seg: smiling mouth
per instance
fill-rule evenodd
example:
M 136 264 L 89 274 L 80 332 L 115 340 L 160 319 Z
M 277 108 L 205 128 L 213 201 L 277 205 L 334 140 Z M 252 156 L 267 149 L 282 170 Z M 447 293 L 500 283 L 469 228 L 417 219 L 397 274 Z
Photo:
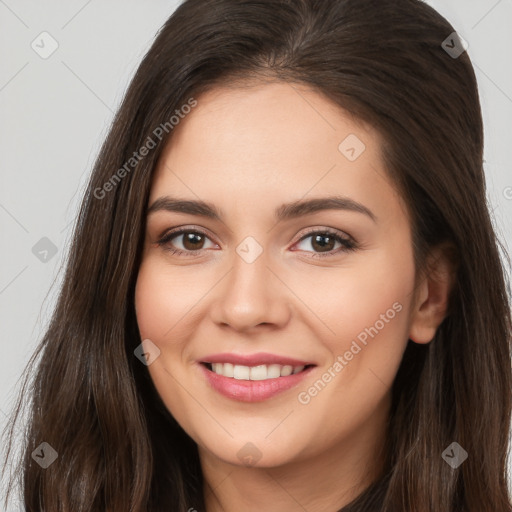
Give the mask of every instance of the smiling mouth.
M 201 364 L 214 373 L 223 377 L 231 378 L 237 380 L 256 381 L 276 379 L 293 375 L 303 372 L 316 365 L 312 364 L 297 366 L 275 364 L 251 366 L 237 365 L 230 363 L 214 363 L 202 362 Z

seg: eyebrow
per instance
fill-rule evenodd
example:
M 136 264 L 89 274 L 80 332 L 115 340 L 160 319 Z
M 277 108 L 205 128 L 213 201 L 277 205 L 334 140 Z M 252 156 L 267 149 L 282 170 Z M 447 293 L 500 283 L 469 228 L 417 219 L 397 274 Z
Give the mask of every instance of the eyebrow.
M 283 204 L 274 210 L 274 217 L 276 221 L 284 221 L 326 210 L 341 210 L 357 212 L 366 215 L 377 223 L 377 218 L 373 212 L 365 206 L 349 198 L 342 196 L 328 196 L 304 200 L 299 200 Z M 198 200 L 192 200 L 177 198 L 168 196 L 164 196 L 155 200 L 147 210 L 147 216 L 158 211 L 167 211 L 184 213 L 204 217 L 223 222 L 223 214 L 216 206 L 211 203 Z

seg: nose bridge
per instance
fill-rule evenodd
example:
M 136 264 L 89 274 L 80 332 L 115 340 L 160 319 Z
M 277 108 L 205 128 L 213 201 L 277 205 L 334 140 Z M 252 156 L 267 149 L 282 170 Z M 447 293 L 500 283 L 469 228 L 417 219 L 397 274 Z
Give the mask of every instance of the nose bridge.
M 216 320 L 222 323 L 226 323 L 238 329 L 248 328 L 263 323 L 281 323 L 287 319 L 288 312 L 286 294 L 286 289 L 272 272 L 269 254 L 254 237 L 247 237 L 236 247 L 232 262 L 232 267 L 225 279 L 218 297 Z

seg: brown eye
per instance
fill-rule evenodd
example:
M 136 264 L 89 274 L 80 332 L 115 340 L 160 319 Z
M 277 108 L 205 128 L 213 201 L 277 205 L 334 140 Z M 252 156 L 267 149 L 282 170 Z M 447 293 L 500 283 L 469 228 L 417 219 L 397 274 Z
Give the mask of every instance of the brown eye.
M 194 252 L 200 252 L 205 249 L 204 245 L 206 240 L 209 240 L 209 237 L 201 231 L 189 229 L 180 229 L 182 230 L 172 231 L 164 235 L 157 243 L 160 246 L 174 254 L 183 255 L 193 255 Z M 179 247 L 180 243 L 180 237 L 181 239 L 181 244 L 182 248 Z M 177 249 L 174 245 L 178 244 Z
M 310 238 L 311 241 L 304 244 L 305 246 L 300 250 L 307 250 L 308 246 L 313 249 L 312 257 L 318 258 L 332 256 L 341 252 L 354 251 L 357 247 L 355 242 L 349 238 L 341 236 L 338 232 L 329 230 L 324 230 L 322 231 L 313 231 L 302 237 L 299 244 Z M 339 250 L 334 250 L 336 243 L 340 243 Z
M 317 234 L 312 236 L 311 246 L 315 249 L 317 249 L 321 252 L 327 252 L 333 249 L 336 243 L 335 237 L 328 235 L 321 234 Z
M 204 235 L 194 232 L 187 232 L 183 234 L 182 243 L 186 250 L 196 250 L 201 249 L 204 244 Z

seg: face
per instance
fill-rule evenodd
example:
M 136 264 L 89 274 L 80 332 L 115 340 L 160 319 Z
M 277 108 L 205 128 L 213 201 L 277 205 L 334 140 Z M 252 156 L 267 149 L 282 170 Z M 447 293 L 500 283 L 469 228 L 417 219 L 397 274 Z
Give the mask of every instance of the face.
M 415 280 L 410 223 L 403 202 L 384 171 L 380 153 L 381 141 L 378 134 L 317 93 L 296 84 L 274 83 L 244 88 L 218 88 L 197 98 L 197 106 L 177 125 L 154 173 L 149 202 L 144 253 L 138 276 L 135 299 L 138 326 L 148 352 L 156 356 L 147 368 L 164 404 L 204 453 L 228 463 L 275 467 L 342 450 L 346 453 L 380 434 L 390 405 L 390 389 L 404 352 L 411 327 L 412 295 Z M 204 202 L 210 208 L 194 206 L 194 202 Z

